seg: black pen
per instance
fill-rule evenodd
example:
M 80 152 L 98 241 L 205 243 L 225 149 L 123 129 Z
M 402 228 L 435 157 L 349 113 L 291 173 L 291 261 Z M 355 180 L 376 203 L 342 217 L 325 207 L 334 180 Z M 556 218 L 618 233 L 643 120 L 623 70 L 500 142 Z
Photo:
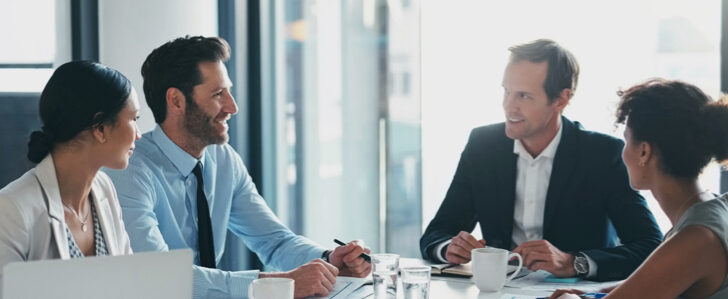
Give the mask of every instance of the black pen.
M 370 256 L 365 253 L 361 253 L 359 257 L 363 258 L 366 262 L 371 263 L 371 259 Z M 342 246 L 346 246 L 347 244 L 337 239 L 332 240 L 337 244 Z

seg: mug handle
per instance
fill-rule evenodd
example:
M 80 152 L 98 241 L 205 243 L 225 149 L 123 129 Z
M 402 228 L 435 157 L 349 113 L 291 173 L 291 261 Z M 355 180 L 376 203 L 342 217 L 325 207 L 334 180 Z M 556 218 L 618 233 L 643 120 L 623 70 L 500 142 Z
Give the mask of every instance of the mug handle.
M 518 275 L 522 267 L 523 263 L 522 257 L 520 254 L 516 253 L 510 253 L 507 260 L 511 260 L 512 257 L 517 257 L 518 261 L 518 266 L 517 270 L 513 272 L 510 276 L 508 276 L 505 283 L 507 283 L 511 281 L 516 275 Z

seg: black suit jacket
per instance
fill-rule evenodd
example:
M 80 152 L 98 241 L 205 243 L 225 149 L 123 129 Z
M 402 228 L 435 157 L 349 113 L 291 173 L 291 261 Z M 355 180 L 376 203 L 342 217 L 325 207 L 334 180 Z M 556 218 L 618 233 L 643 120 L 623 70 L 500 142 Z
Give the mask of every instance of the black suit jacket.
M 624 145 L 621 140 L 605 135 L 585 130 L 579 124 L 562 117 L 562 135 L 553 163 L 544 212 L 543 238 L 564 252 L 583 252 L 598 264 L 595 280 L 613 280 L 624 279 L 632 273 L 661 242 L 662 235 L 644 199 L 630 187 L 626 170 L 621 158 L 621 152 Z M 517 164 L 518 155 L 513 153 L 514 141 L 505 135 L 505 123 L 500 123 L 474 129 L 462 154 L 454 177 L 446 196 L 435 217 L 430 223 L 420 241 L 421 253 L 425 259 L 435 259 L 432 255 L 433 248 L 462 231 L 471 232 L 479 221 L 483 236 L 489 246 L 511 250 Z

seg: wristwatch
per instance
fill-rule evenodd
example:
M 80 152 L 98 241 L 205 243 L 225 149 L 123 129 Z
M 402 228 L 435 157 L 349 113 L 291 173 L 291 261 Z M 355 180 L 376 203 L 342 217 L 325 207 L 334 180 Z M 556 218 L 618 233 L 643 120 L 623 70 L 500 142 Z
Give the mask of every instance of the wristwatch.
M 588 275 L 589 271 L 589 264 L 587 258 L 583 253 L 579 252 L 574 255 L 575 256 L 574 261 L 574 268 L 576 273 L 578 277 L 585 277 Z
M 330 263 L 329 257 L 332 251 L 333 250 L 325 250 L 322 254 L 321 259 L 328 263 Z

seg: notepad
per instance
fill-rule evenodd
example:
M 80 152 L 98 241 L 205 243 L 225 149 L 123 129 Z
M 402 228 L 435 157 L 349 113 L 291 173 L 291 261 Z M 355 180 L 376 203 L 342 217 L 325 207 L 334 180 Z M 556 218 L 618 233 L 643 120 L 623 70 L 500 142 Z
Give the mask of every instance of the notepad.
M 349 277 L 337 276 L 336 281 L 333 288 L 327 296 L 317 297 L 308 297 L 308 299 L 332 299 L 347 298 L 347 296 L 359 288 L 363 285 L 368 281 L 366 278 L 361 278 Z
M 466 264 L 435 264 L 431 265 L 431 274 L 434 275 L 452 276 L 467 277 L 472 277 L 472 266 L 470 262 Z
M 470 262 L 466 264 L 436 264 L 430 265 L 431 269 L 431 274 L 438 276 L 446 276 L 461 277 L 468 278 L 473 276 L 472 271 L 472 265 Z M 507 275 L 511 274 L 519 268 L 513 265 L 507 265 Z

